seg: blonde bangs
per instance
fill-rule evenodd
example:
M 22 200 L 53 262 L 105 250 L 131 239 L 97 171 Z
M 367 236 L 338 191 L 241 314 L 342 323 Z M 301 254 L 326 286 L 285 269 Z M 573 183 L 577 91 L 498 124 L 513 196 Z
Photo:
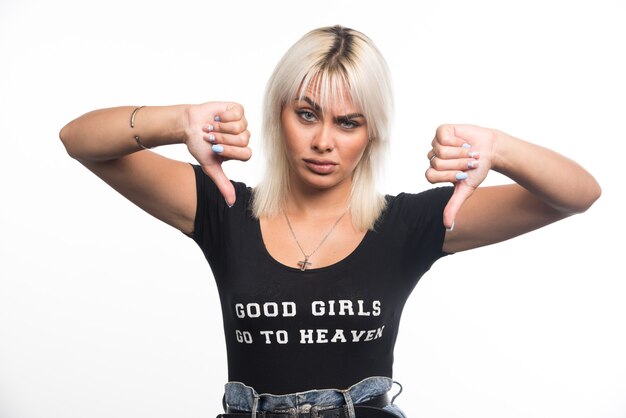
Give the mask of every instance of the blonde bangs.
M 335 69 L 321 67 L 309 72 L 304 78 L 297 91 L 292 96 L 293 99 L 302 100 L 310 91 L 313 95 L 312 99 L 320 106 L 324 113 L 338 104 L 344 103 L 344 97 L 348 96 L 354 104 L 358 105 L 352 98 L 352 92 L 347 78 L 343 72 Z

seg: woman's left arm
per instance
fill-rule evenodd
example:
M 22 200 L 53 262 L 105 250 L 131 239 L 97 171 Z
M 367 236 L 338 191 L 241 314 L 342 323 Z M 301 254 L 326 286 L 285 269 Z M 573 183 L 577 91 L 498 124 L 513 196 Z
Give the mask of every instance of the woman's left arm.
M 523 234 L 574 214 L 584 212 L 600 197 L 601 189 L 595 178 L 577 163 L 551 150 L 519 139 L 500 131 L 471 125 L 444 125 L 438 128 L 428 156 L 431 166 L 425 174 L 430 183 L 455 182 L 455 191 L 444 211 L 444 225 L 448 228 L 442 251 L 453 253 L 495 243 Z M 512 179 L 516 184 L 488 187 L 479 187 L 490 170 L 494 170 Z

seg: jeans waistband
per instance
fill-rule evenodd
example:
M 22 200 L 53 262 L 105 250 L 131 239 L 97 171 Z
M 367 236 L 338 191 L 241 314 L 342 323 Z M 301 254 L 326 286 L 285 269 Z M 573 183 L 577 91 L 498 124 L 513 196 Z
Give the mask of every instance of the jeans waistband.
M 227 410 L 250 411 L 253 417 L 259 411 L 281 411 L 294 410 L 298 412 L 308 412 L 311 406 L 328 407 L 337 407 L 343 405 L 347 405 L 349 411 L 353 409 L 353 405 L 364 402 L 372 398 L 389 392 L 394 382 L 390 377 L 374 376 L 362 380 L 346 389 L 317 389 L 301 392 L 279 395 L 266 393 L 258 394 L 255 389 L 240 382 L 228 382 L 225 386 L 225 401 Z

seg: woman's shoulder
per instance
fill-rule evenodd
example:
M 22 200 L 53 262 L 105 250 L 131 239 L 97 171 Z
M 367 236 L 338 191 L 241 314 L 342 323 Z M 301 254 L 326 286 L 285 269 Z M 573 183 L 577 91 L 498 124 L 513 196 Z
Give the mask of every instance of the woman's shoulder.
M 404 205 L 413 205 L 424 206 L 444 200 L 447 202 L 451 196 L 454 190 L 454 186 L 443 186 L 432 188 L 417 192 L 402 192 L 396 195 L 387 194 L 385 197 L 388 207 L 400 207 Z
M 442 187 L 437 187 L 417 192 L 403 192 L 396 195 L 386 195 L 386 208 L 382 215 L 381 220 L 402 220 L 407 223 L 412 224 L 416 221 L 420 220 L 425 221 L 431 219 L 438 219 L 441 215 L 454 190 L 453 186 L 446 186 Z
M 196 182 L 199 187 L 203 185 L 203 188 L 213 188 L 218 189 L 213 181 L 202 169 L 200 165 L 192 163 L 191 164 L 194 170 L 196 178 Z M 230 179 L 231 182 L 235 188 L 237 194 L 241 193 L 250 194 L 252 193 L 252 188 L 245 183 Z

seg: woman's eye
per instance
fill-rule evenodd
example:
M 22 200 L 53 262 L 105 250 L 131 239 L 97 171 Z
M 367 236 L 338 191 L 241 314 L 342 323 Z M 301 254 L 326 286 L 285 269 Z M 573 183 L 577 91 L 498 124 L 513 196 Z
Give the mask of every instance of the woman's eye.
M 308 122 L 311 122 L 316 120 L 316 116 L 313 112 L 306 110 L 301 110 L 296 113 L 302 118 L 302 119 Z
M 361 125 L 360 124 L 352 120 L 348 119 L 338 120 L 339 124 L 339 126 L 345 129 L 352 129 L 357 127 Z

